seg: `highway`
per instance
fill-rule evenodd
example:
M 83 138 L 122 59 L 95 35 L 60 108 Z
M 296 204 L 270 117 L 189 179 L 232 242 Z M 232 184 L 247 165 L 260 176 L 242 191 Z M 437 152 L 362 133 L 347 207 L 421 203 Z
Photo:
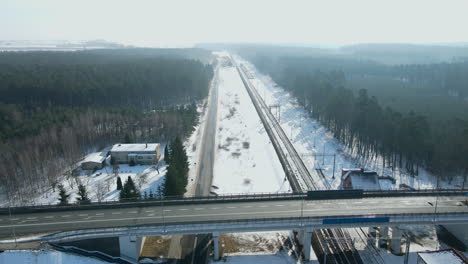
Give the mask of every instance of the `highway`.
M 200 152 L 200 156 L 198 161 L 194 194 L 196 196 L 208 196 L 212 185 L 215 148 L 217 114 L 218 102 L 218 82 L 219 66 L 215 66 L 215 71 L 213 79 L 211 83 L 209 100 L 207 108 L 207 114 L 204 125 Z M 176 236 L 172 239 L 169 251 L 169 256 L 182 263 L 194 263 L 195 260 L 198 263 L 207 263 L 207 256 L 206 252 L 196 249 L 205 248 L 202 244 L 207 242 L 208 238 L 204 235 L 188 235 L 182 237 Z
M 435 210 L 434 205 L 437 204 L 437 214 L 447 213 L 458 214 L 462 213 L 468 215 L 468 206 L 462 202 L 466 200 L 466 196 L 431 197 L 397 197 L 336 200 L 282 200 L 255 202 L 228 202 L 163 206 L 155 206 L 128 208 L 104 208 L 97 210 L 70 210 L 54 212 L 42 212 L 7 215 L 0 215 L 0 237 L 11 237 L 14 229 L 16 235 L 25 235 L 77 230 L 143 226 L 178 225 L 208 221 L 213 222 L 231 220 L 243 220 L 269 218 L 321 217 L 326 218 L 338 216 L 386 215 L 422 214 L 434 214 Z

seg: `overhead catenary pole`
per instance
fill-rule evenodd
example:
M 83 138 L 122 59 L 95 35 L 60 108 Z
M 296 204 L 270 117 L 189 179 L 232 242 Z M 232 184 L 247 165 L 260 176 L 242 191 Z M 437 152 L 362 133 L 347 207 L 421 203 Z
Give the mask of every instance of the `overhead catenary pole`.
M 335 165 L 336 157 L 336 153 L 332 156 L 334 157 L 333 160 L 333 172 L 332 179 L 335 179 Z

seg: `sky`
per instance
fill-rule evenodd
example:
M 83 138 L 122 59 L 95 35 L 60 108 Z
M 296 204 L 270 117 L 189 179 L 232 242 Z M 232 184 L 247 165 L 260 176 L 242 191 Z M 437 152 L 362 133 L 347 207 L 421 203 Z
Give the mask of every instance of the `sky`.
M 102 39 L 131 45 L 160 47 L 187 46 L 202 42 L 248 42 L 281 43 L 342 44 L 365 43 L 399 43 L 468 42 L 468 0 L 303 0 L 229 0 L 80 0 L 0 0 L 0 40 L 85 40 Z

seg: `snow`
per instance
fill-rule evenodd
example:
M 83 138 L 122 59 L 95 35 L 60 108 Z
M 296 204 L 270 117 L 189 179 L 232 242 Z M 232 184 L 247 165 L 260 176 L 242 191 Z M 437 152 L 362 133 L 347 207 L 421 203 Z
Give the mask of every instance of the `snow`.
M 115 201 L 119 200 L 120 191 L 116 190 L 117 177 L 120 177 L 123 184 L 130 176 L 143 196 L 146 191 L 147 195 L 151 192 L 156 195 L 158 194 L 159 186 L 164 183 L 166 170 L 166 165 L 164 161 L 160 161 L 157 165 L 139 165 L 131 166 L 127 164 L 118 164 L 118 174 L 114 173 L 112 165 L 107 165 L 91 174 L 86 171 L 75 177 L 71 176 L 69 177 L 63 176 L 60 182 L 64 187 L 66 191 L 70 196 L 68 200 L 71 204 L 76 201 L 79 183 L 83 184 L 86 188 L 90 200 L 94 202 L 101 201 Z M 38 196 L 32 203 L 36 205 L 47 204 L 57 204 L 59 196 L 57 187 L 54 192 L 51 187 L 50 191 Z M 109 163 L 109 156 L 105 162 Z
M 287 91 L 277 85 L 269 76 L 261 74 L 251 63 L 235 55 L 236 61 L 245 65 L 254 77 L 251 81 L 267 104 L 272 105 L 280 105 L 280 123 L 286 133 L 290 135 L 291 140 L 298 152 L 302 156 L 305 163 L 313 173 L 316 169 L 322 169 L 326 177 L 326 181 L 322 181 L 321 188 L 327 188 L 329 184 L 331 189 L 338 189 L 340 185 L 340 173 L 342 168 L 365 168 L 375 171 L 381 176 L 390 176 L 396 180 L 396 185 L 391 185 L 387 183 L 382 184 L 382 188 L 396 189 L 400 186 L 408 186 L 415 189 L 444 188 L 461 188 L 464 177 L 458 177 L 458 179 L 451 181 L 445 179 L 441 179 L 420 167 L 418 176 L 412 176 L 403 169 L 397 169 L 393 171 L 389 168 L 382 168 L 382 158 L 378 156 L 368 160 L 364 160 L 359 157 L 350 149 L 342 145 L 339 141 L 335 139 L 331 133 L 316 120 L 308 116 L 307 112 L 298 104 L 296 99 Z M 272 109 L 272 113 L 277 115 L 276 109 Z M 335 167 L 334 165 L 334 154 L 336 154 Z M 329 155 L 322 156 L 323 152 Z M 333 180 L 333 173 L 335 177 Z
M 381 189 L 377 175 L 359 174 L 352 174 L 350 175 L 353 188 L 353 189 L 372 190 L 379 190 Z
M 154 152 L 158 149 L 160 144 L 156 143 L 150 143 L 146 144 L 116 144 L 112 147 L 111 152 Z
M 37 264 L 60 264 L 64 263 L 83 264 L 105 264 L 110 262 L 102 261 L 94 258 L 86 257 L 81 256 L 72 254 L 65 253 L 53 250 L 8 250 L 0 253 L 0 263 L 6 263 Z
M 420 258 L 424 260 L 426 264 L 447 264 L 445 263 L 455 264 L 459 263 L 460 264 L 464 264 L 465 262 L 451 250 L 447 250 L 443 251 L 429 252 L 425 253 L 423 252 L 419 253 Z
M 387 179 L 379 179 L 381 189 L 397 189 L 401 186 L 407 186 L 417 189 L 435 188 L 437 186 L 444 188 L 457 188 L 461 187 L 461 182 L 450 182 L 443 179 L 437 180 L 436 176 L 420 168 L 419 175 L 414 177 L 402 170 L 392 171 L 388 168 L 381 168 L 382 160 L 380 156 L 369 160 L 363 160 L 355 155 L 352 150 L 344 146 L 316 120 L 312 119 L 292 95 L 276 84 L 269 76 L 259 73 L 253 65 L 239 57 L 234 56 L 237 62 L 245 65 L 254 78 L 250 80 L 264 100 L 267 105 L 280 105 L 279 109 L 272 108 L 272 113 L 279 118 L 279 122 L 286 133 L 290 138 L 297 151 L 312 174 L 318 169 L 324 173 L 325 179 L 321 178 L 321 182 L 316 182 L 321 189 L 339 189 L 341 185 L 341 169 L 346 168 L 363 168 L 377 172 L 381 176 L 387 176 Z M 433 250 L 439 247 L 433 226 L 423 226 L 419 232 L 427 232 L 431 234 L 417 234 L 420 244 L 412 243 L 410 249 L 410 263 L 415 263 L 417 256 L 416 251 Z M 378 253 L 385 263 L 403 263 L 403 257 L 394 255 L 383 249 L 378 249 Z M 402 227 L 414 234 L 415 227 Z M 393 184 L 391 178 L 397 183 Z
M 219 61 L 221 60 L 218 79 L 218 111 L 216 145 L 217 146 L 214 166 L 213 191 L 219 194 L 273 192 L 291 192 L 290 187 L 283 170 L 268 136 L 236 69 L 225 62 L 227 53 L 217 53 Z M 250 244 L 255 245 L 247 249 L 240 246 L 235 253 L 227 253 L 222 261 L 228 263 L 297 263 L 292 257 L 274 247 L 267 250 L 273 244 L 278 243 L 280 237 L 288 237 L 289 231 L 264 233 L 264 232 L 227 234 L 240 245 Z
M 276 254 L 258 254 L 250 255 L 246 254 L 240 255 L 233 255 L 224 257 L 221 261 L 212 261 L 213 264 L 217 263 L 238 264 L 294 264 L 297 262 L 287 255 L 282 252 L 280 252 Z
M 267 192 L 280 192 L 291 191 L 283 170 L 272 145 L 248 94 L 244 87 L 239 75 L 234 67 L 221 67 L 219 71 L 219 92 L 216 146 L 216 158 L 214 166 L 214 176 L 213 183 L 216 194 Z
M 106 158 L 106 154 L 102 152 L 95 152 L 87 155 L 82 162 L 89 162 L 102 163 Z

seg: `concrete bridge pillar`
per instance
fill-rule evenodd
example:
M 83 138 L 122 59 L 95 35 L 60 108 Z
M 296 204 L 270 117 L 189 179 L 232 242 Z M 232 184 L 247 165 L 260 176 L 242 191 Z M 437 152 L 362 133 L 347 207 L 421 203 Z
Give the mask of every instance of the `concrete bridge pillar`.
M 214 260 L 218 260 L 220 259 L 219 242 L 219 233 L 216 232 L 212 234 L 213 239 L 214 251 Z
M 381 228 L 380 226 L 378 241 L 378 246 L 381 248 L 387 248 L 388 238 L 388 230 L 389 230 L 388 226 L 382 226 Z
M 144 238 L 135 236 L 120 236 L 119 239 L 120 256 L 127 259 L 131 260 L 138 261 L 144 240 Z
M 303 245 L 304 253 L 304 257 L 305 261 L 309 261 L 310 260 L 311 252 L 311 245 L 313 230 L 304 230 L 304 241 Z
M 401 243 L 403 231 L 397 227 L 392 227 L 392 237 L 390 245 L 391 246 L 391 250 L 394 254 L 399 255 L 401 254 Z
M 369 227 L 368 229 L 367 240 L 367 244 L 370 245 L 375 245 L 375 242 L 377 238 L 376 233 L 376 228 L 374 227 Z

